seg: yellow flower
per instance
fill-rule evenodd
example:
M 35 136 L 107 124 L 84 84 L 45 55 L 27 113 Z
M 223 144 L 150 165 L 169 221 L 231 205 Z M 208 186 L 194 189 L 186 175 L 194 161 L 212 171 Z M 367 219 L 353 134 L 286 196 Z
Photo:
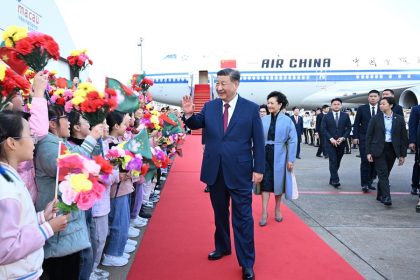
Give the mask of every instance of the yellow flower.
M 91 181 L 88 180 L 88 175 L 81 173 L 83 174 L 76 174 L 70 175 L 70 184 L 72 187 L 76 192 L 87 191 L 91 190 L 93 185 Z
M 85 82 L 83 82 L 79 84 L 77 88 L 78 90 L 82 90 L 86 92 L 87 93 L 93 91 L 97 91 L 97 90 L 91 83 Z
M 123 169 L 126 169 L 127 164 L 132 160 L 132 157 L 128 155 L 125 155 L 123 159 L 122 166 Z
M 71 100 L 72 104 L 76 105 L 77 106 L 86 100 L 82 97 L 80 96 L 75 97 L 77 96 L 73 97 Z
M 2 37 L 6 47 L 14 47 L 15 42 L 19 41 L 20 39 L 25 38 L 28 36 L 28 32 L 27 28 L 16 26 L 10 26 L 3 32 Z
M 3 81 L 6 73 L 7 67 L 4 63 L 0 63 L 0 81 Z
M 63 95 L 65 90 L 60 88 L 58 89 L 54 92 L 54 95 L 56 95 L 60 97 L 64 96 Z

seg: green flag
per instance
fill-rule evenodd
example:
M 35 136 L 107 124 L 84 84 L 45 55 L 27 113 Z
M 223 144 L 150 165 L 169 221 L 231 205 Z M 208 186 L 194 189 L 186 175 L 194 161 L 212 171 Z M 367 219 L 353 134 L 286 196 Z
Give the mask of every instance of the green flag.
M 142 129 L 139 133 L 126 143 L 124 148 L 136 154 L 141 154 L 142 157 L 148 159 L 152 159 L 151 147 L 150 146 L 148 135 L 146 131 L 146 129 Z
M 144 177 L 145 177 L 145 181 L 147 182 L 152 180 L 157 170 L 157 168 L 155 164 L 151 161 L 149 162 L 148 160 L 149 166 L 149 167 L 148 171 Z
M 162 135 L 167 136 L 175 134 L 184 132 L 182 131 L 180 122 L 178 118 L 175 114 L 171 112 L 167 116 L 171 122 L 170 123 L 165 121 L 165 118 L 164 121 L 164 126 L 162 131 Z
M 117 80 L 112 78 L 107 77 L 106 80 L 105 87 L 114 89 L 117 93 L 118 101 L 118 106 L 115 110 L 125 113 L 130 113 L 136 111 L 139 107 L 139 99 L 137 94 L 129 88 Z

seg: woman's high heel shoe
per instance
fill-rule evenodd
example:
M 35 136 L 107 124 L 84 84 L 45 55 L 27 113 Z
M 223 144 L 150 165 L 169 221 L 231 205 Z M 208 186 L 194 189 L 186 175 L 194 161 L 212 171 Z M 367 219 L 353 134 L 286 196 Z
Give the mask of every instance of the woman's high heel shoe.
M 268 214 L 264 217 L 263 215 L 261 218 L 259 222 L 259 224 L 261 227 L 266 225 L 267 224 Z

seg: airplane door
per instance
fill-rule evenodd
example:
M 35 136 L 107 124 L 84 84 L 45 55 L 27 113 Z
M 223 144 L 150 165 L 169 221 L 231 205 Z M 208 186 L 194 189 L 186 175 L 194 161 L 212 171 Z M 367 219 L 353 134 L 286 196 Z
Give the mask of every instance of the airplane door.
M 208 84 L 208 71 L 204 70 L 200 70 L 202 71 L 199 71 L 199 84 Z

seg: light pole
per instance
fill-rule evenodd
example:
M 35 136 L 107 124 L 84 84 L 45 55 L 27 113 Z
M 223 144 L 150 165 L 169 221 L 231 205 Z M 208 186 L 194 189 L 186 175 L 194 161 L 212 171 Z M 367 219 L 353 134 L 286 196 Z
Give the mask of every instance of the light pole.
M 142 74 L 143 72 L 143 67 L 142 52 L 142 45 L 143 39 L 144 38 L 140 37 L 139 43 L 136 45 L 140 47 L 140 68 Z

